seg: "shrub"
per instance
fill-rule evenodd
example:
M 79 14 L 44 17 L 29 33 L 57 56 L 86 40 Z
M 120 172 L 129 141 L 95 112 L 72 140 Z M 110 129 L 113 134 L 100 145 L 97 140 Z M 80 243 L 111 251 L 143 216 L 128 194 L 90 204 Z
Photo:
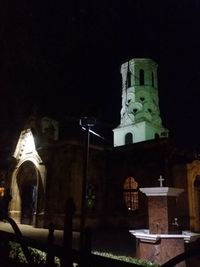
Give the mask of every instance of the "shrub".
M 15 242 L 9 242 L 10 244 L 10 252 L 9 257 L 12 259 L 17 261 L 21 263 L 27 263 L 27 262 L 22 249 L 20 245 L 21 244 L 19 244 Z M 30 252 L 34 263 L 40 264 L 40 265 L 45 263 L 46 261 L 46 252 L 41 251 L 41 250 L 29 247 Z M 58 257 L 55 257 L 55 266 L 59 267 L 60 265 L 60 261 Z

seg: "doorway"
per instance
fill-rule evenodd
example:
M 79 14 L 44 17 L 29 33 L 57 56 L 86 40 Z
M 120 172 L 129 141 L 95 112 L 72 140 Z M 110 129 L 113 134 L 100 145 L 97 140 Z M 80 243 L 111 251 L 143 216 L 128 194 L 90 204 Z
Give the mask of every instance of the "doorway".
M 34 224 L 36 212 L 37 212 L 37 180 L 38 180 L 36 167 L 35 166 L 31 161 L 27 161 L 20 166 L 19 171 L 17 175 L 17 183 L 19 191 L 20 203 L 20 212 L 21 210 L 20 219 L 20 223 L 24 224 L 28 224 L 30 225 Z
M 34 219 L 33 217 L 36 211 L 36 205 L 35 207 L 36 201 L 36 196 L 35 191 L 36 193 L 36 185 L 31 185 L 31 184 L 29 185 L 22 185 L 21 192 L 21 223 L 26 224 L 32 224 Z

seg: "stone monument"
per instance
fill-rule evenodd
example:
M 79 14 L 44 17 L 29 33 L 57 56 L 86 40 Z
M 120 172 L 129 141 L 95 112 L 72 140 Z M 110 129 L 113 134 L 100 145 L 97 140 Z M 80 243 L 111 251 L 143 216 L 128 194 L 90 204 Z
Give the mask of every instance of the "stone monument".
M 185 242 L 192 242 L 199 238 L 200 234 L 193 233 L 189 231 L 180 232 L 178 222 L 176 211 L 176 200 L 179 195 L 184 191 L 183 189 L 168 187 L 163 187 L 163 182 L 164 180 L 161 175 L 159 179 L 160 187 L 140 188 L 140 191 L 146 195 L 148 199 L 148 207 L 149 225 L 149 229 L 133 230 L 129 232 L 136 237 L 138 246 L 137 245 L 136 257 L 150 261 L 151 261 L 157 264 L 163 264 L 169 260 L 182 253 L 185 251 Z M 182 262 L 175 266 L 186 267 L 186 262 Z

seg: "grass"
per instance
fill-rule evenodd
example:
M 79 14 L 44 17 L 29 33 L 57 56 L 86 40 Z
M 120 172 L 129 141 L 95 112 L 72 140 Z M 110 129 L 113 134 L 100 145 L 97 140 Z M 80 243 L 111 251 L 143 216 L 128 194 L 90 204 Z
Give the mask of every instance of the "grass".
M 125 256 L 115 255 L 111 253 L 103 252 L 94 251 L 93 254 L 101 256 L 110 258 L 126 262 L 139 265 L 139 266 L 154 267 L 158 267 L 160 266 L 149 261 L 147 261 L 140 259 L 129 257 Z

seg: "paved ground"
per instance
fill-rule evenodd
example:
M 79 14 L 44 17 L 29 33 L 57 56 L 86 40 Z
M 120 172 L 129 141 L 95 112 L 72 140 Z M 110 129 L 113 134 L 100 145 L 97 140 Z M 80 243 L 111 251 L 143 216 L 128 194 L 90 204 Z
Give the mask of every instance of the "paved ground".
M 126 230 L 108 229 L 110 230 L 94 230 L 92 236 L 92 251 L 109 252 L 118 255 L 130 256 L 134 257 L 135 253 L 135 241 L 133 236 Z M 43 242 L 46 242 L 48 234 L 48 230 L 40 228 L 35 228 L 29 225 L 18 224 L 19 227 L 23 235 Z M 55 238 L 55 244 L 62 245 L 63 230 L 55 230 L 54 234 Z M 0 220 L 0 230 L 11 232 L 13 232 L 12 228 L 9 223 L 1 222 Z M 73 232 L 73 248 L 78 249 L 79 245 L 79 232 Z

